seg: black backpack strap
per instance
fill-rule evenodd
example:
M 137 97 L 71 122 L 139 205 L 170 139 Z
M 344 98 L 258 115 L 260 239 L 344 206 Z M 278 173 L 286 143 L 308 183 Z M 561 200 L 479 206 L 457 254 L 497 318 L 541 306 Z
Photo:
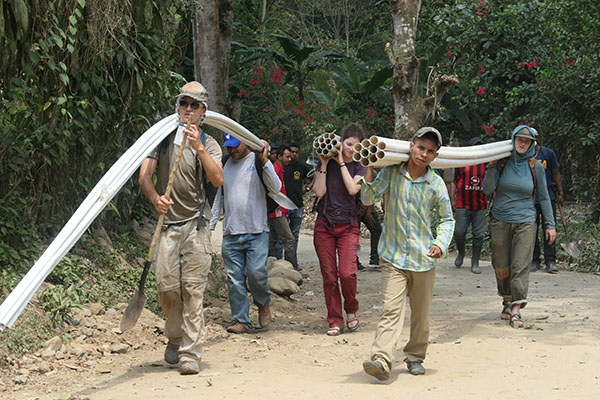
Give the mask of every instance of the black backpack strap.
M 199 172 L 200 166 L 200 161 L 197 153 L 195 157 L 196 165 L 196 180 L 197 188 L 199 195 L 202 195 L 201 188 L 204 188 L 207 178 L 203 167 L 202 172 L 202 179 Z M 197 220 L 197 230 L 199 230 L 200 226 L 204 227 L 207 225 L 206 220 L 204 216 L 204 208 Z M 200 139 L 203 146 L 206 147 L 206 143 L 208 139 L 208 134 L 201 132 Z M 204 196 L 205 200 L 204 205 L 205 209 L 208 203 L 205 191 Z

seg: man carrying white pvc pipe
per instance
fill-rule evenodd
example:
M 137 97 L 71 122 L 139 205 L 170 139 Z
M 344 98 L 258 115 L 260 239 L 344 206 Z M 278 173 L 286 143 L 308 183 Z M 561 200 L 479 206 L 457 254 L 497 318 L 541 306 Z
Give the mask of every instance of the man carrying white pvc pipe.
M 158 213 L 166 214 L 156 251 L 154 263 L 161 307 L 165 315 L 165 334 L 169 340 L 164 355 L 165 361 L 170 364 L 179 364 L 179 373 L 184 374 L 198 374 L 199 362 L 203 354 L 202 347 L 205 335 L 203 311 L 203 296 L 212 260 L 210 234 L 205 219 L 210 207 L 205 207 L 206 199 L 201 177 L 203 173 L 214 186 L 223 185 L 223 173 L 220 161 L 222 152 L 217 141 L 199 131 L 199 121 L 206 113 L 208 97 L 206 90 L 200 83 L 194 81 L 183 86 L 177 98 L 176 107 L 180 124 L 178 129 L 174 131 L 143 162 L 140 169 L 139 183 L 145 196 L 150 200 Z M 161 194 L 165 191 L 171 169 L 185 134 L 187 134 L 187 141 L 178 169 L 175 173 L 170 199 Z M 155 187 L 152 177 L 157 170 L 157 182 Z
M 410 143 L 408 162 L 383 168 L 374 180 L 373 166 L 368 167 L 365 177 L 358 182 L 362 184 L 361 199 L 365 205 L 373 204 L 382 197 L 386 196 L 383 231 L 378 246 L 382 276 L 383 309 L 371 349 L 371 358 L 363 363 L 364 372 L 380 380 L 389 379 L 396 352 L 396 345 L 400 337 L 404 320 L 404 311 L 407 294 L 410 295 L 411 316 L 409 341 L 403 348 L 409 373 L 419 375 L 426 373 L 422 363 L 425 358 L 429 339 L 429 313 L 433 295 L 436 259 L 445 256 L 454 230 L 454 222 L 450 201 L 443 179 L 433 171 L 429 165 L 437 156 L 442 143 L 441 134 L 434 128 L 426 127 L 418 130 Z M 439 215 L 436 238 L 432 231 L 432 210 Z

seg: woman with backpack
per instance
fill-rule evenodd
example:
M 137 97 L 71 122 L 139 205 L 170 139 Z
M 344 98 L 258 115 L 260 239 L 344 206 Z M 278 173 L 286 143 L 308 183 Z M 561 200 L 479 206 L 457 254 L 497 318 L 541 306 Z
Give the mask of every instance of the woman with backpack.
M 503 300 L 502 305 L 501 319 L 508 320 L 510 325 L 515 328 L 523 327 L 520 310 L 526 306 L 529 281 L 529 267 L 532 259 L 535 241 L 535 219 L 536 215 L 535 204 L 536 194 L 540 202 L 547 228 L 545 234 L 550 243 L 554 242 L 556 233 L 552 208 L 545 181 L 544 167 L 534 159 L 536 132 L 533 128 L 522 124 L 512 131 L 513 150 L 511 156 L 505 159 L 489 163 L 483 182 L 483 192 L 490 198 L 490 228 L 492 259 L 492 264 L 495 271 L 498 291 Z
M 363 140 L 365 136 L 363 128 L 359 124 L 351 123 L 344 128 L 341 137 L 341 145 L 336 155 L 326 158 L 321 155 L 318 163 L 312 188 L 316 196 L 320 199 L 317 208 L 318 213 L 314 234 L 314 245 L 319 260 L 323 281 L 324 293 L 328 315 L 329 328 L 327 334 L 334 337 L 344 331 L 344 321 L 340 291 L 340 285 L 344 300 L 343 306 L 347 316 L 347 327 L 350 332 L 356 331 L 360 325 L 357 316 L 359 304 L 356 298 L 357 284 L 357 267 L 356 258 L 359 242 L 359 194 L 361 187 L 357 182 L 366 173 L 366 167 L 352 160 L 355 144 Z

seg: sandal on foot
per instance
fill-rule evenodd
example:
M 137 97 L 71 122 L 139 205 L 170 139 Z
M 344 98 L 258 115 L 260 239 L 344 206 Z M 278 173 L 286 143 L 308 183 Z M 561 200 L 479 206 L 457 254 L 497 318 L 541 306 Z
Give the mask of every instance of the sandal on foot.
M 516 314 L 511 314 L 509 322 L 510 326 L 514 328 L 522 328 L 524 324 L 523 323 L 520 313 L 514 313 Z
M 348 320 L 347 325 L 347 327 L 350 332 L 354 332 L 357 330 L 358 330 L 360 324 L 358 318 L 355 317 L 355 318 Z
M 330 327 L 327 331 L 327 335 L 330 336 L 337 336 L 341 334 L 342 333 L 342 329 L 341 328 L 337 326 L 332 326 L 334 327 Z
M 502 305 L 503 305 L 503 309 L 500 316 L 501 320 L 510 320 L 511 318 L 511 308 L 509 304 L 510 303 L 503 302 Z

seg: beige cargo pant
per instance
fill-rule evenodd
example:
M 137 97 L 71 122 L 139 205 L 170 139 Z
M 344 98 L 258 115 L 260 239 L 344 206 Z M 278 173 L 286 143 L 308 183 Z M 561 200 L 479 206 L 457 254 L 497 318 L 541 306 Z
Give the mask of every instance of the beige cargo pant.
M 433 294 L 435 275 L 435 269 L 419 272 L 398 269 L 386 261 L 381 264 L 383 300 L 383 310 L 378 324 L 375 338 L 371 350 L 371 360 L 385 360 L 384 366 L 390 372 L 395 358 L 396 345 L 400 338 L 403 326 L 407 293 L 410 297 L 410 331 L 408 343 L 404 346 L 405 362 L 422 362 L 425 358 L 428 345 L 429 333 L 429 315 Z
M 210 238 L 210 232 L 207 227 L 200 226 L 197 231 L 197 218 L 180 225 L 171 225 L 163 228 L 155 254 L 155 271 L 159 292 L 159 301 L 166 318 L 165 325 L 165 333 L 171 343 L 179 345 L 179 352 L 180 360 L 189 359 L 200 361 L 203 353 L 202 346 L 206 334 L 203 310 L 203 297 L 212 260 Z

